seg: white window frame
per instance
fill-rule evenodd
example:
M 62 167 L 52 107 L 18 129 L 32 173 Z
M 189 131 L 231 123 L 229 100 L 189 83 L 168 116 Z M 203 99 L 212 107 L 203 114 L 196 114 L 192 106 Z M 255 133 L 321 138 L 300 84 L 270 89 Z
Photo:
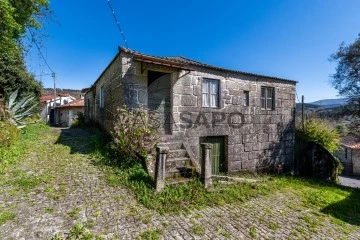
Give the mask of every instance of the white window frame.
M 216 79 L 212 79 L 204 78 L 202 81 L 202 107 L 217 108 L 221 107 L 220 106 L 220 80 Z M 216 86 L 216 91 L 215 93 L 213 87 Z
M 262 86 L 261 89 L 261 98 L 260 96 L 261 102 L 261 109 L 264 110 L 274 110 L 275 108 L 275 88 L 273 87 Z M 269 100 L 271 100 L 271 106 L 268 106 Z M 272 96 L 269 96 L 269 92 L 270 94 Z M 264 96 L 263 94 L 264 92 Z

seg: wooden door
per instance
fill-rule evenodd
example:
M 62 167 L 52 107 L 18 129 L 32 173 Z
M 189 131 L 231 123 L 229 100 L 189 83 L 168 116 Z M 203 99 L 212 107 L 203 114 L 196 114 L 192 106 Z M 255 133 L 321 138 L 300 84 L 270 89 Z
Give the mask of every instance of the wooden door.
M 212 149 L 212 174 L 215 175 L 225 171 L 225 144 L 224 137 L 204 137 L 201 142 L 202 143 L 208 143 L 212 144 L 213 148 Z

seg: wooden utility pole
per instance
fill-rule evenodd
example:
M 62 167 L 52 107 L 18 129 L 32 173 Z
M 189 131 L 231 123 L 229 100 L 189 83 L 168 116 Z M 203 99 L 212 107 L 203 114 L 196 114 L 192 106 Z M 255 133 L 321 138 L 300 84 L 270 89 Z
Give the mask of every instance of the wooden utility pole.
M 56 116 L 55 112 L 56 102 L 57 93 L 56 95 L 56 77 L 55 72 L 51 72 L 53 73 L 51 74 L 53 78 L 54 84 L 54 95 L 53 110 L 53 124 L 56 125 Z
M 302 124 L 303 132 L 305 130 L 304 119 L 304 95 L 302 95 Z

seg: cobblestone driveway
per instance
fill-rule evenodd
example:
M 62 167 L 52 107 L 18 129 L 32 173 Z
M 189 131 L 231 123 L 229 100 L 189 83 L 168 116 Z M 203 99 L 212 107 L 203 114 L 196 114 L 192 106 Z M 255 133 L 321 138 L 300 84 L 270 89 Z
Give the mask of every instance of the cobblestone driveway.
M 62 130 L 72 144 L 54 144 L 61 133 L 60 129 L 52 129 L 49 133 L 45 133 L 38 142 L 34 142 L 34 150 L 22 163 L 10 171 L 28 179 L 41 179 L 42 183 L 29 190 L 10 184 L 4 183 L 0 192 L 0 210 L 10 210 L 15 213 L 16 217 L 0 226 L 0 239 L 50 239 L 55 236 L 66 238 L 77 223 L 82 224 L 86 230 L 96 236 L 106 239 L 134 239 L 148 236 L 155 232 L 165 239 L 342 239 L 360 239 L 360 230 L 358 226 L 336 224 L 326 215 L 316 210 L 303 207 L 298 197 L 293 193 L 278 193 L 265 197 L 260 197 L 244 203 L 194 210 L 188 214 L 166 215 L 161 215 L 138 204 L 127 190 L 123 188 L 109 186 L 102 178 L 102 171 L 91 162 L 86 153 L 86 143 L 89 135 L 82 130 Z

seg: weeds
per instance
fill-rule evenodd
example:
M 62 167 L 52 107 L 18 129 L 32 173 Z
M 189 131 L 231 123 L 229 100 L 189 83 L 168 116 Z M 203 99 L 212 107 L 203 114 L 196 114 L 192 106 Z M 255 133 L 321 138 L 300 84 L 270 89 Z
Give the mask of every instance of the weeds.
M 6 211 L 0 214 L 0 226 L 2 225 L 6 222 L 14 219 L 17 216 L 14 213 L 9 211 Z
M 159 229 L 155 230 L 148 230 L 144 232 L 143 232 L 136 238 L 139 240 L 158 240 L 163 233 L 163 231 Z

